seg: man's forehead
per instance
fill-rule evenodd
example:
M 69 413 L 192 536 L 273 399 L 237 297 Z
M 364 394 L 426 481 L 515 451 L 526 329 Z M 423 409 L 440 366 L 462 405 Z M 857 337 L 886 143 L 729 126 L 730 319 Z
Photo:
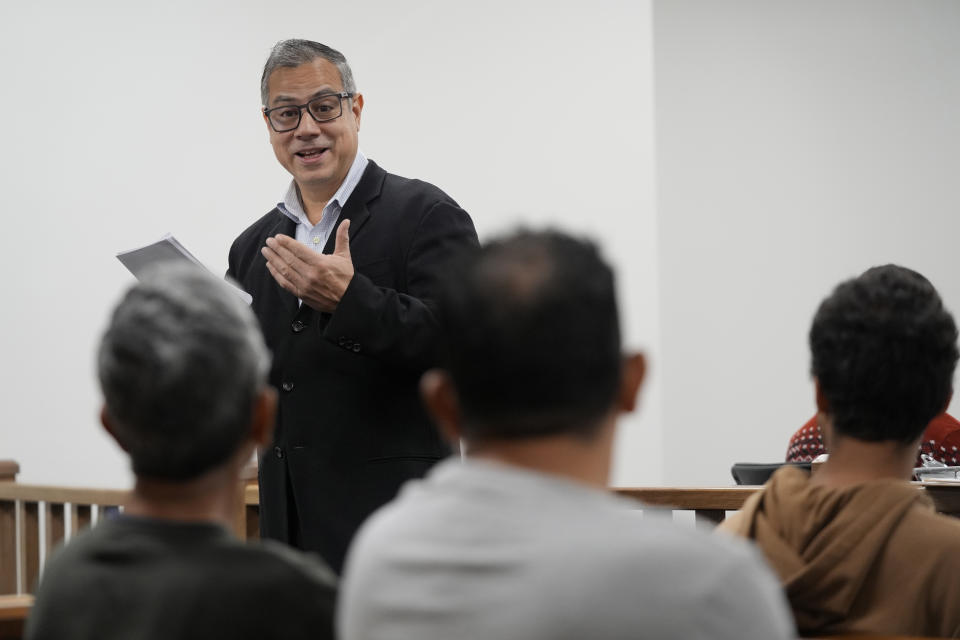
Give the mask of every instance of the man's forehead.
M 323 58 L 317 58 L 312 61 L 293 67 L 278 67 L 269 76 L 267 85 L 269 101 L 306 100 L 324 92 L 338 92 L 343 91 L 342 82 L 339 72 L 333 64 Z

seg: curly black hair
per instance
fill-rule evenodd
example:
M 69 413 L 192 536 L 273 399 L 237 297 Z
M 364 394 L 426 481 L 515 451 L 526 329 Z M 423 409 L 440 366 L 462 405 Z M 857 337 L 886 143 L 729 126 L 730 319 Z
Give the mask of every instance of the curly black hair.
M 873 267 L 856 278 L 841 283 L 821 304 L 814 318 L 809 337 L 812 359 L 812 373 L 818 381 L 836 432 L 841 435 L 867 441 L 895 441 L 906 445 L 920 437 L 930 420 L 945 409 L 952 392 L 952 378 L 958 358 L 957 327 L 933 285 L 919 273 L 897 265 Z

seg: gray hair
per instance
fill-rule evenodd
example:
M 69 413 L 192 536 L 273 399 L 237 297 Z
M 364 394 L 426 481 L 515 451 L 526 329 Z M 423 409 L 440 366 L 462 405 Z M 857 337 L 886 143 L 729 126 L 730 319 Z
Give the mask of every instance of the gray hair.
M 207 272 L 196 267 L 167 265 L 157 268 L 127 292 L 115 308 L 98 350 L 98 374 L 106 409 L 115 437 L 131 458 L 133 469 L 137 475 L 178 481 L 191 479 L 226 462 L 238 449 L 250 432 L 253 404 L 266 383 L 271 360 L 254 315 L 230 287 Z
M 265 64 L 261 80 L 261 98 L 263 106 L 267 106 L 269 97 L 268 90 L 268 81 L 271 74 L 279 67 L 296 67 L 319 58 L 327 60 L 337 68 L 345 92 L 356 93 L 356 88 L 351 69 L 344 55 L 338 51 L 323 44 L 308 40 L 298 39 L 289 39 L 281 41 L 274 45 Z

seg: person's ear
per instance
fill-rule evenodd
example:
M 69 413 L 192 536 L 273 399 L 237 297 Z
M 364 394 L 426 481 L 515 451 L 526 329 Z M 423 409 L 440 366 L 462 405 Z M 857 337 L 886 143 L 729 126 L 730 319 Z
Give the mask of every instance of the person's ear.
M 251 418 L 251 426 L 250 437 L 257 448 L 262 448 L 268 445 L 272 441 L 274 429 L 277 403 L 277 392 L 273 387 L 265 386 L 258 394 L 254 401 Z
M 645 357 L 640 353 L 631 353 L 623 356 L 622 363 L 621 382 L 618 403 L 620 411 L 625 413 L 634 411 L 637 405 L 639 392 L 645 377 L 646 369 Z
M 118 436 L 115 427 L 105 404 L 101 406 L 100 415 L 100 422 L 104 428 L 111 437 L 125 452 L 129 452 L 128 448 L 127 448 Z
M 461 413 L 457 391 L 450 376 L 446 371 L 439 369 L 431 369 L 424 373 L 420 381 L 420 394 L 423 402 L 428 412 L 442 436 L 450 443 L 456 445 L 461 437 Z
M 363 95 L 357 92 L 351 100 L 351 109 L 353 113 L 356 125 L 358 131 L 360 128 L 361 116 L 364 103 Z

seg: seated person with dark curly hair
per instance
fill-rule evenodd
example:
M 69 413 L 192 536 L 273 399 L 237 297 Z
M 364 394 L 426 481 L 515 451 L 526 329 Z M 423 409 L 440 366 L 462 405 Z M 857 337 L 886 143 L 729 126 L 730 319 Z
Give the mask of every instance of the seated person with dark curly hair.
M 271 442 L 276 395 L 266 382 L 271 360 L 252 312 L 226 284 L 195 268 L 166 268 L 130 289 L 115 309 L 98 351 L 98 372 L 104 399 L 101 422 L 130 457 L 137 482 L 121 515 L 103 521 L 68 542 L 47 564 L 25 634 L 28 640 L 194 639 L 227 638 L 238 640 L 333 638 L 334 576 L 318 558 L 309 557 L 275 542 L 243 544 L 228 531 L 240 506 L 240 473 L 256 447 Z
M 719 528 L 754 539 L 782 580 L 801 635 L 824 635 L 845 632 L 960 637 L 960 520 L 936 514 L 929 499 L 908 482 L 925 427 L 947 406 L 952 394 L 952 379 L 958 357 L 956 324 L 931 283 L 915 271 L 890 265 L 871 269 L 857 278 L 841 283 L 819 307 L 809 334 L 818 418 L 830 447 L 830 456 L 815 476 L 790 466 L 777 471 L 765 487 Z

